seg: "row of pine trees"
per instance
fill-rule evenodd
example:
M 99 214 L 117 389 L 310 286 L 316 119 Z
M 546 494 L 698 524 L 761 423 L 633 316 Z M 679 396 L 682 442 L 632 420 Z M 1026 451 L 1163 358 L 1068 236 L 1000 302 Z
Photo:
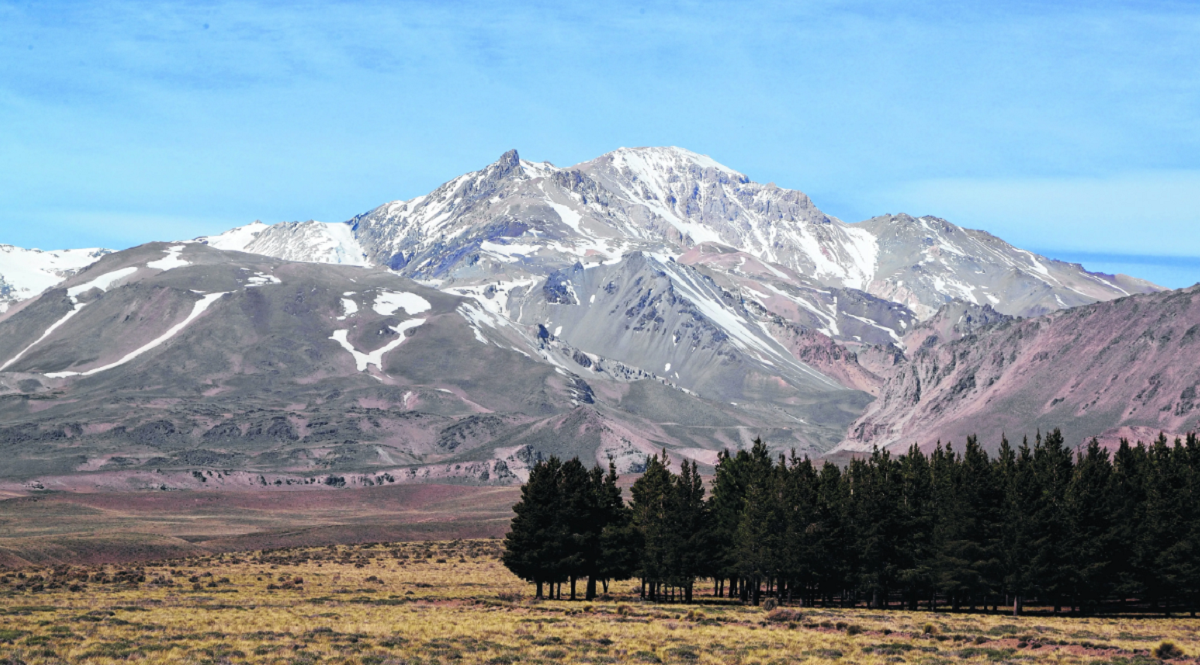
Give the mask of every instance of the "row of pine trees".
M 880 451 L 841 468 L 829 462 L 819 467 L 806 458 L 774 458 L 760 440 L 749 450 L 720 454 L 709 497 L 695 462 L 683 462 L 677 475 L 669 469 L 667 455 L 648 457 L 645 473 L 631 487 L 631 502 L 624 503 L 614 467 L 588 469 L 577 459 L 539 461 L 523 488 L 506 542 L 504 564 L 516 575 L 535 584 L 538 597 L 576 597 L 578 582 L 586 579 L 588 600 L 614 580 L 640 578 L 643 598 L 691 602 L 696 581 L 711 580 L 714 595 L 756 604 L 768 595 L 781 603 L 996 611 L 1002 606 L 1019 614 L 1026 603 L 1085 613 L 1120 610 L 1194 611 L 1200 602 L 1200 443 L 1194 434 L 1171 444 L 1163 437 L 1149 446 L 1123 444 L 1111 455 L 1095 441 L 1074 453 L 1057 430 L 1014 448 L 1005 439 L 991 458 L 972 436 L 961 453 L 946 445 L 924 455 L 916 446 L 897 458 Z

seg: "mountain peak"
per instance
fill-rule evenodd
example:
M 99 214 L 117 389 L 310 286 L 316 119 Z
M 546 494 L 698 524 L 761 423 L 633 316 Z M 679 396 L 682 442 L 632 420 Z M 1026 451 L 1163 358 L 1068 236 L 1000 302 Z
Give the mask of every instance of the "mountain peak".
M 695 166 L 701 169 L 714 169 L 744 183 L 750 181 L 745 175 L 718 162 L 711 157 L 676 146 L 655 146 L 651 147 L 622 147 L 603 156 L 611 159 L 615 165 L 627 166 L 636 172 L 647 169 L 663 171 L 689 166 Z
M 495 163 L 495 164 L 508 167 L 515 167 L 519 165 L 520 159 L 517 149 L 511 149 L 502 154 L 499 159 Z

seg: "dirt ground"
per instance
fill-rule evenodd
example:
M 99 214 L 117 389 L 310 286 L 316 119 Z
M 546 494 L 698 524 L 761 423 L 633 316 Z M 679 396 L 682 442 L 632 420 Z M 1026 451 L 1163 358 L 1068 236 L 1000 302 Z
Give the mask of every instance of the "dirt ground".
M 511 506 L 519 496 L 519 488 L 428 484 L 315 491 L 75 493 L 39 493 L 0 500 L 0 566 L 112 563 L 244 550 L 369 542 L 498 537 L 505 533 L 512 515 Z

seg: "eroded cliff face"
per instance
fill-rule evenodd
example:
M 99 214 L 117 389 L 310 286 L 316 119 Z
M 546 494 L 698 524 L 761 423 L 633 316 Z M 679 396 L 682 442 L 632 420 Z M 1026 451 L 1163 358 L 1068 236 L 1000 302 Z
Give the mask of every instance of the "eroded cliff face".
M 1175 291 L 1135 296 L 1080 307 L 1032 319 L 1003 319 L 978 327 L 947 343 L 924 343 L 908 351 L 907 359 L 894 365 L 878 396 L 851 428 L 838 450 L 859 451 L 917 443 L 927 448 L 939 441 L 960 441 L 976 432 L 989 448 L 998 445 L 1002 432 L 1013 438 L 1060 426 L 1070 441 L 1082 441 L 1093 436 L 1112 438 L 1114 432 L 1187 432 L 1200 426 L 1200 286 Z

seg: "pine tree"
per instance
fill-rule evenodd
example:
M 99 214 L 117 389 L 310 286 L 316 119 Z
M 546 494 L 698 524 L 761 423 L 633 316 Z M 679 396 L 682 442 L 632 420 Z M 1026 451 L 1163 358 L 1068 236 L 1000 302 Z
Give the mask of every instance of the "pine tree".
M 756 438 L 750 451 L 740 450 L 732 456 L 726 450 L 719 453 L 709 504 L 711 545 L 713 559 L 710 563 L 711 574 L 729 580 L 729 595 L 739 592 L 737 587 L 741 578 L 741 567 L 738 557 L 739 546 L 738 533 L 749 487 L 754 478 L 761 475 L 771 468 L 771 460 L 765 445 L 761 440 Z M 718 591 L 722 591 L 718 583 Z
M 950 448 L 932 463 L 937 505 L 935 540 L 938 551 L 935 557 L 938 586 L 950 599 L 956 609 L 964 602 L 973 608 L 978 603 L 986 604 L 989 595 L 998 590 L 1001 578 L 997 528 L 1001 519 L 998 513 L 1001 503 L 1000 491 L 991 462 L 974 436 L 969 436 L 962 456 L 956 456 Z
M 1172 604 L 1185 589 L 1192 564 L 1188 538 L 1186 513 L 1191 507 L 1188 501 L 1187 454 L 1178 439 L 1172 447 L 1162 433 L 1158 438 L 1149 451 L 1149 481 L 1147 485 L 1145 537 L 1146 550 L 1143 555 L 1143 581 L 1148 595 L 1154 604 L 1163 603 L 1163 612 L 1170 614 Z
M 1122 600 L 1141 595 L 1144 588 L 1144 576 L 1142 572 L 1148 561 L 1148 546 L 1146 536 L 1146 498 L 1149 470 L 1149 461 L 1145 447 L 1139 443 L 1136 447 L 1130 445 L 1129 441 L 1122 439 L 1113 457 L 1113 471 L 1110 498 L 1112 520 L 1111 541 L 1120 545 L 1110 550 L 1111 579 L 1114 593 Z
M 667 582 L 683 590 L 685 602 L 691 603 L 695 578 L 700 576 L 707 566 L 705 558 L 709 550 L 709 542 L 711 538 L 704 487 L 696 462 L 685 461 L 681 465 L 681 473 L 673 478 L 668 507 L 668 537 L 666 562 Z
M 1181 465 L 1185 481 L 1180 500 L 1180 522 L 1178 538 L 1166 554 L 1165 561 L 1166 568 L 1165 573 L 1180 595 L 1191 615 L 1195 618 L 1200 601 L 1200 440 L 1194 432 L 1187 435 L 1184 445 L 1178 452 L 1177 463 Z
M 907 453 L 898 459 L 900 491 L 900 518 L 902 525 L 902 540 L 899 547 L 903 554 L 898 565 L 897 580 L 909 609 L 916 610 L 921 599 L 928 598 L 935 592 L 934 581 L 934 571 L 935 553 L 933 547 L 933 533 L 936 511 L 929 460 L 914 443 Z
M 539 461 L 530 471 L 529 480 L 521 487 L 521 498 L 513 507 L 514 515 L 509 532 L 505 538 L 505 550 L 502 556 L 503 564 L 517 576 L 536 585 L 536 597 L 543 598 L 543 584 L 552 584 L 562 580 L 559 567 L 567 534 L 562 524 L 559 509 L 563 499 L 560 485 L 561 463 L 555 456 L 545 461 Z
M 1061 432 L 1056 428 L 1044 438 L 1034 450 L 1034 483 L 1037 500 L 1031 520 L 1036 535 L 1033 542 L 1031 568 L 1035 590 L 1054 603 L 1056 613 L 1070 592 L 1070 574 L 1067 556 L 1067 525 L 1066 496 L 1073 469 L 1071 453 L 1066 449 Z
M 1036 511 L 1038 490 L 1033 461 L 1033 452 L 1025 439 L 1018 450 L 1014 451 L 1006 440 L 1002 440 L 1001 450 L 997 465 L 997 473 L 1004 493 L 1001 562 L 1004 573 L 1004 586 L 1012 598 L 1014 616 L 1021 613 L 1024 599 L 1036 590 L 1036 579 L 1030 567 L 1034 551 L 1034 542 L 1038 536 L 1033 517 Z
M 858 584 L 869 596 L 869 607 L 879 608 L 886 602 L 896 582 L 900 568 L 897 547 L 902 537 L 902 526 L 900 492 L 901 484 L 896 465 L 887 452 L 876 449 L 869 460 L 852 460 L 847 473 L 851 490 L 850 513 L 853 525 L 855 549 L 859 556 L 857 575 Z
M 818 478 L 817 501 L 812 535 L 819 587 L 824 602 L 831 602 L 834 596 L 842 594 L 851 586 L 850 576 L 858 564 L 857 550 L 852 546 L 851 529 L 849 516 L 850 494 L 849 485 L 839 467 L 828 461 L 823 465 Z
M 576 600 L 576 582 L 594 569 L 592 561 L 599 550 L 599 531 L 596 523 L 599 516 L 598 498 L 593 483 L 593 478 L 577 457 L 563 463 L 560 475 L 560 494 L 563 499 L 559 507 L 560 520 L 564 530 L 563 550 L 557 567 L 570 583 L 570 600 Z
M 669 513 L 672 490 L 672 475 L 667 466 L 669 461 L 664 450 L 661 460 L 657 454 L 648 458 L 644 474 L 631 487 L 632 503 L 632 523 L 639 533 L 642 547 L 639 563 L 639 572 L 643 582 L 643 594 L 655 601 L 659 600 L 659 592 L 669 573 L 668 561 L 671 533 L 669 521 Z
M 1114 540 L 1113 472 L 1108 455 L 1096 439 L 1092 439 L 1085 451 L 1079 453 L 1067 492 L 1066 505 L 1069 529 L 1068 559 L 1071 576 L 1070 584 L 1073 595 L 1085 613 L 1093 613 L 1098 605 L 1111 593 L 1113 573 L 1111 558 L 1117 544 Z
M 794 453 L 786 469 L 781 468 L 783 487 L 781 491 L 784 513 L 783 517 L 785 532 L 783 537 L 780 578 L 786 583 L 786 600 L 791 603 L 795 595 L 802 605 L 817 586 L 819 579 L 819 553 L 816 547 L 817 512 L 817 471 L 808 458 L 798 459 Z
M 779 571 L 783 536 L 785 528 L 783 509 L 780 499 L 781 483 L 769 452 L 761 439 L 756 439 L 748 455 L 743 471 L 746 483 L 743 503 L 740 510 L 735 539 L 735 552 L 742 600 L 759 604 L 762 584 L 771 582 Z
M 617 482 L 618 478 L 614 464 L 610 463 L 608 473 L 605 477 L 601 487 L 601 504 L 604 515 L 604 524 L 600 536 L 600 551 L 595 575 L 604 585 L 605 593 L 608 589 L 608 581 L 630 579 L 637 570 L 642 545 L 638 532 L 632 524 L 632 514 L 630 508 L 624 504 Z M 594 593 L 594 585 L 590 590 Z
M 757 475 L 749 485 L 740 517 L 736 540 L 736 549 L 742 590 L 742 598 L 756 605 L 760 602 L 763 582 L 769 583 L 780 570 L 780 555 L 785 526 L 782 508 L 779 499 L 780 489 L 777 475 L 769 468 Z

